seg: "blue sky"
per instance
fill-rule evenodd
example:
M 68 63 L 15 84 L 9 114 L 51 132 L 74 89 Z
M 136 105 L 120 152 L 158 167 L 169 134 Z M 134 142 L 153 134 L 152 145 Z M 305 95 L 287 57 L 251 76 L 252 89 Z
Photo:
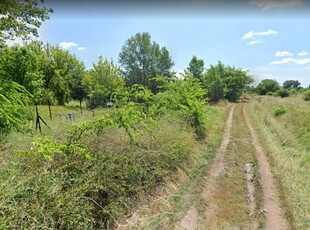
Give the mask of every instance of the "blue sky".
M 149 1 L 145 0 L 129 1 L 73 1 L 58 2 L 45 0 L 44 6 L 54 8 L 54 13 L 50 15 L 50 20 L 44 22 L 39 30 L 40 39 L 55 44 L 59 44 L 64 48 L 75 54 L 79 59 L 84 61 L 87 68 L 91 68 L 93 62 L 97 62 L 99 56 L 111 58 L 118 63 L 118 55 L 126 40 L 138 32 L 149 32 L 153 40 L 161 46 L 166 46 L 175 64 L 172 69 L 179 72 L 185 69 L 193 55 L 204 60 L 206 68 L 220 61 L 227 65 L 239 67 L 249 70 L 257 82 L 265 78 L 274 79 L 281 83 L 285 80 L 299 80 L 304 87 L 310 85 L 310 48 L 309 44 L 310 34 L 310 4 L 304 0 L 250 0 L 230 1 L 226 0 L 210 1 L 203 0 L 181 1 Z

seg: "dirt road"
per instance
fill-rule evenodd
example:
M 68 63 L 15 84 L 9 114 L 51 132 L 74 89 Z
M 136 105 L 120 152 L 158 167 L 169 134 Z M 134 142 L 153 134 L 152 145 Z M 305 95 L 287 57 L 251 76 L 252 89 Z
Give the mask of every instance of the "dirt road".
M 222 143 L 211 166 L 209 175 L 205 179 L 205 185 L 202 193 L 202 197 L 206 204 L 205 212 L 200 215 L 193 205 L 185 216 L 175 228 L 191 230 L 198 229 L 268 229 L 266 230 L 289 229 L 284 215 L 278 193 L 273 176 L 273 172 L 251 122 L 246 112 L 246 106 L 242 103 L 232 105 L 225 127 L 225 130 Z

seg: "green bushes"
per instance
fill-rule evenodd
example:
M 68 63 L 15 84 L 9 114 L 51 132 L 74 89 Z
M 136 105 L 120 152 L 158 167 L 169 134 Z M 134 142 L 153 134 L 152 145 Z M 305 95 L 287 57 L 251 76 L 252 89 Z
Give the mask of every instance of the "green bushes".
M 275 93 L 279 96 L 283 98 L 286 97 L 287 97 L 291 94 L 290 93 L 287 89 L 282 88 L 280 89 Z
M 88 144 L 90 148 L 89 154 L 93 160 L 86 160 L 81 154 L 60 152 L 53 155 L 53 161 L 47 161 L 34 155 L 11 155 L 11 161 L 1 166 L 0 173 L 1 186 L 0 193 L 0 228 L 9 229 L 49 228 L 56 229 L 102 229 L 115 224 L 114 220 L 118 219 L 129 212 L 138 199 L 146 194 L 151 194 L 154 188 L 165 182 L 167 178 L 191 158 L 195 150 L 195 136 L 194 131 L 182 118 L 170 115 L 161 119 L 158 123 L 164 131 L 155 130 L 156 142 L 148 135 L 137 137 L 136 141 L 137 147 L 136 151 L 128 146 L 129 137 L 125 135 L 125 131 L 114 127 L 107 128 L 102 136 L 88 133 L 81 144 Z
M 309 90 L 303 93 L 303 99 L 306 101 L 310 101 L 310 90 Z
M 280 105 L 277 107 L 273 108 L 273 113 L 276 117 L 277 116 L 284 114 L 286 111 L 287 110 L 286 107 L 282 106 L 284 105 Z

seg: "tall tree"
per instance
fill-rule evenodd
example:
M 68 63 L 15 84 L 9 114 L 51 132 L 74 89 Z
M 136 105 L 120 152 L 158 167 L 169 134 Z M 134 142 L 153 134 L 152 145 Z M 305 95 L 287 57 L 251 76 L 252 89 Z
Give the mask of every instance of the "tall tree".
M 234 102 L 238 101 L 243 92 L 249 84 L 253 83 L 253 78 L 247 72 L 242 70 L 243 69 L 228 66 L 224 66 L 220 61 L 216 66 L 211 66 L 207 71 L 205 75 L 205 81 L 204 83 L 207 90 L 207 95 L 213 102 L 217 102 L 218 100 L 226 98 L 227 99 Z
M 78 100 L 80 104 L 80 109 L 82 115 L 82 102 L 87 96 L 86 88 L 87 87 L 83 86 L 82 82 L 85 76 L 85 68 L 84 63 L 76 59 L 72 59 L 71 66 L 71 70 L 69 73 L 68 80 L 69 78 L 69 86 L 71 98 L 75 100 Z
M 224 98 L 224 90 L 223 79 L 225 74 L 224 70 L 224 66 L 223 64 L 219 62 L 216 66 L 211 65 L 207 72 L 205 75 L 204 89 L 205 87 L 207 91 L 207 96 L 212 102 L 216 102 Z
M 113 63 L 112 59 L 110 63 L 107 59 L 103 60 L 102 56 L 100 56 L 97 64 L 93 63 L 93 69 L 87 72 L 85 77 L 82 83 L 86 87 L 89 99 L 92 107 L 99 106 L 105 106 L 107 102 L 109 102 L 113 93 L 117 91 L 118 89 L 123 87 L 125 84 L 123 77 L 121 75 L 121 71 L 119 67 Z
M 199 59 L 195 56 L 194 55 L 190 62 L 188 67 L 187 68 L 186 73 L 187 71 L 190 75 L 199 80 L 199 82 L 203 83 L 203 79 L 204 65 L 204 61 L 200 59 Z
M 42 4 L 44 0 L 0 0 L 0 15 L 3 15 L 0 19 L 0 47 L 4 45 L 6 39 L 13 39 L 19 37 L 26 39 L 31 35 L 38 37 L 38 33 L 37 30 L 41 25 L 43 21 L 49 19 L 48 13 L 52 13 L 53 11 L 52 9 L 48 9 L 45 7 L 41 8 L 38 6 L 40 1 Z
M 26 47 L 21 47 L 16 46 L 12 47 L 6 47 L 2 49 L 3 53 L 0 56 L 0 74 L 1 74 L 0 78 L 13 81 L 24 87 L 27 91 L 35 97 L 34 99 L 38 99 L 41 95 L 41 91 L 43 84 L 43 74 L 39 67 L 39 60 L 37 56 L 30 50 Z
M 258 85 L 255 90 L 258 94 L 262 95 L 266 95 L 269 92 L 275 92 L 279 89 L 280 89 L 279 83 L 275 80 L 269 79 L 263 79 Z
M 293 88 L 297 89 L 301 84 L 298 80 L 286 80 L 283 84 L 283 88 L 288 89 Z
M 160 48 L 160 47 L 156 42 L 152 42 L 150 34 L 145 32 L 143 33 L 138 33 L 127 40 L 121 51 L 119 55 L 119 61 L 121 64 L 127 85 L 142 84 L 140 85 L 146 86 L 154 92 L 154 93 L 158 91 L 157 87 L 159 84 L 159 82 L 153 79 L 158 75 L 162 75 L 166 78 L 171 78 L 170 69 L 174 64 L 169 54 L 168 50 L 164 47 Z

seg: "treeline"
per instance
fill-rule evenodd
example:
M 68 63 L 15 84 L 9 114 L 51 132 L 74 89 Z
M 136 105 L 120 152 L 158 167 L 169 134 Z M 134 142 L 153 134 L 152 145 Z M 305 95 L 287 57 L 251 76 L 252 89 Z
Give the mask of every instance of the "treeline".
M 0 49 L 0 92 L 2 104 L 1 108 L 0 127 L 8 130 L 17 125 L 19 120 L 23 118 L 28 104 L 37 105 L 41 104 L 56 105 L 63 105 L 71 99 L 78 100 L 81 104 L 84 99 L 91 108 L 105 106 L 107 102 L 115 102 L 117 95 L 130 94 L 133 86 L 142 87 L 152 95 L 156 95 L 166 90 L 163 82 L 178 82 L 181 86 L 183 81 L 187 81 L 192 78 L 196 80 L 202 90 L 204 99 L 209 99 L 212 103 L 224 99 L 231 101 L 238 101 L 246 86 L 252 83 L 253 79 L 244 71 L 235 67 L 225 66 L 220 62 L 216 65 L 206 69 L 203 61 L 194 56 L 190 62 L 188 68 L 179 77 L 171 69 L 174 64 L 167 49 L 152 41 L 149 33 L 138 33 L 126 41 L 119 55 L 119 65 L 101 56 L 94 64 L 90 70 L 86 70 L 84 63 L 68 51 L 62 49 L 58 46 L 54 46 L 48 43 L 34 42 L 24 46 L 4 47 Z M 127 103 L 134 99 L 129 96 Z
M 276 80 L 270 79 L 264 79 L 256 87 L 252 86 L 248 87 L 247 86 L 248 92 L 253 93 L 260 95 L 270 95 L 284 97 L 288 97 L 288 96 L 293 94 L 302 93 L 310 89 L 310 84 L 308 88 L 304 88 L 300 86 L 302 84 L 297 80 L 287 80 L 283 82 L 282 87 Z

